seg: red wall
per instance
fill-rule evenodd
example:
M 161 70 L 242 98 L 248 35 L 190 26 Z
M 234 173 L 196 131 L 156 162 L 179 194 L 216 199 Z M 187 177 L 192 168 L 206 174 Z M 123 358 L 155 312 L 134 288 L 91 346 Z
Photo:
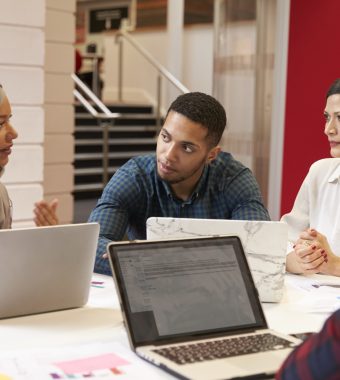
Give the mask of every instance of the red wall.
M 311 163 L 321 158 L 329 157 L 329 146 L 326 137 L 323 133 L 324 123 L 323 112 L 325 104 L 325 94 L 329 86 L 336 78 L 340 77 L 340 0 L 291 0 L 289 36 L 285 125 L 283 161 L 281 209 L 282 215 L 291 209 L 296 195 Z

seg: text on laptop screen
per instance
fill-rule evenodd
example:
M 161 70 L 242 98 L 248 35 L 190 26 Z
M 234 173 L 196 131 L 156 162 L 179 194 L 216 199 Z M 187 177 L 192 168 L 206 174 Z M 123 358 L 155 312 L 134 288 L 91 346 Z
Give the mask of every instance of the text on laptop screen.
M 115 247 L 119 273 L 118 278 L 125 298 L 127 317 L 134 335 L 133 338 L 137 344 L 160 340 L 183 335 L 209 333 L 263 325 L 262 317 L 255 300 L 257 296 L 254 292 L 252 281 L 239 240 L 230 237 L 224 238 L 187 240 L 156 242 L 141 244 L 124 245 Z

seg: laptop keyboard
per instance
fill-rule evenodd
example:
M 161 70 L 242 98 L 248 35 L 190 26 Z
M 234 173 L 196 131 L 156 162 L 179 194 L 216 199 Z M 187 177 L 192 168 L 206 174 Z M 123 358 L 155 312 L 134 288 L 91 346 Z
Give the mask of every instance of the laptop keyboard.
M 293 346 L 293 343 L 287 340 L 268 333 L 261 334 L 238 337 L 214 341 L 200 342 L 200 343 L 176 346 L 152 350 L 157 353 L 178 364 L 186 364 L 209 360 L 212 360 L 242 355 L 281 349 Z

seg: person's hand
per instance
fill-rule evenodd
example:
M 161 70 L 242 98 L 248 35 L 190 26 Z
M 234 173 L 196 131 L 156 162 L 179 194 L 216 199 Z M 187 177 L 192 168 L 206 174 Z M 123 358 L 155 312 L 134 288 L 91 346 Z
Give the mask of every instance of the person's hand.
M 58 204 L 58 199 L 54 199 L 49 203 L 46 201 L 42 200 L 38 202 L 35 203 L 35 207 L 33 211 L 35 215 L 34 220 L 35 223 L 38 227 L 42 226 L 57 225 L 59 222 L 56 212 Z
M 302 238 L 301 235 L 294 246 L 294 251 L 289 255 L 293 255 L 295 261 L 299 270 L 296 272 L 306 274 L 319 273 L 323 264 L 328 261 L 328 256 L 325 249 L 323 247 L 318 241 L 310 239 Z
M 325 235 L 322 234 L 316 230 L 311 228 L 304 231 L 300 234 L 300 239 L 306 240 L 309 241 L 316 241 L 327 251 L 331 251 L 328 241 Z
M 320 245 L 325 251 L 327 255 L 327 259 L 321 267 L 320 265 L 320 273 L 332 275 L 340 276 L 340 257 L 334 254 L 331 248 L 325 235 L 321 234 L 321 233 L 314 229 L 309 229 L 302 232 L 300 236 L 302 238 L 308 239 L 308 240 L 312 239 Z
M 300 267 L 303 273 L 320 273 L 340 276 L 340 258 L 334 254 L 327 240 L 326 236 L 314 229 L 307 229 L 300 234 L 300 238 L 296 243 L 294 250 L 296 260 Z

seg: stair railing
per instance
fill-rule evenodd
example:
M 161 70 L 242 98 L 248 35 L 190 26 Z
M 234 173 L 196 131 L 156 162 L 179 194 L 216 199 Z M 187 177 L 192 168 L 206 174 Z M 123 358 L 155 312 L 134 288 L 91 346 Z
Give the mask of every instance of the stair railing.
M 114 120 L 122 116 L 120 113 L 112 113 L 105 105 L 96 95 L 93 91 L 91 91 L 88 87 L 76 74 L 72 74 L 71 76 L 75 84 L 75 88 L 73 91 L 73 93 L 76 98 L 84 107 L 100 124 L 103 128 L 103 185 L 105 186 L 109 179 L 109 131 L 110 127 L 114 125 Z M 92 101 L 97 107 L 101 112 L 98 112 L 94 106 L 89 102 Z M 78 90 L 80 89 L 82 93 Z M 86 99 L 85 94 L 87 97 Z
M 83 60 L 84 60 L 90 61 L 91 70 L 92 74 L 91 89 L 95 95 L 100 96 L 100 87 L 99 82 L 100 78 L 99 71 L 100 67 L 100 63 L 103 59 L 103 57 L 95 53 L 86 53 L 81 56 Z
M 116 34 L 116 43 L 118 43 L 118 97 L 119 101 L 123 101 L 123 38 L 127 41 L 157 70 L 157 93 L 156 116 L 157 129 L 159 130 L 161 126 L 161 103 L 162 81 L 162 76 L 166 79 L 176 87 L 182 94 L 187 93 L 191 91 L 186 87 L 173 75 L 163 66 L 141 45 L 126 31 L 124 29 L 120 29 Z

